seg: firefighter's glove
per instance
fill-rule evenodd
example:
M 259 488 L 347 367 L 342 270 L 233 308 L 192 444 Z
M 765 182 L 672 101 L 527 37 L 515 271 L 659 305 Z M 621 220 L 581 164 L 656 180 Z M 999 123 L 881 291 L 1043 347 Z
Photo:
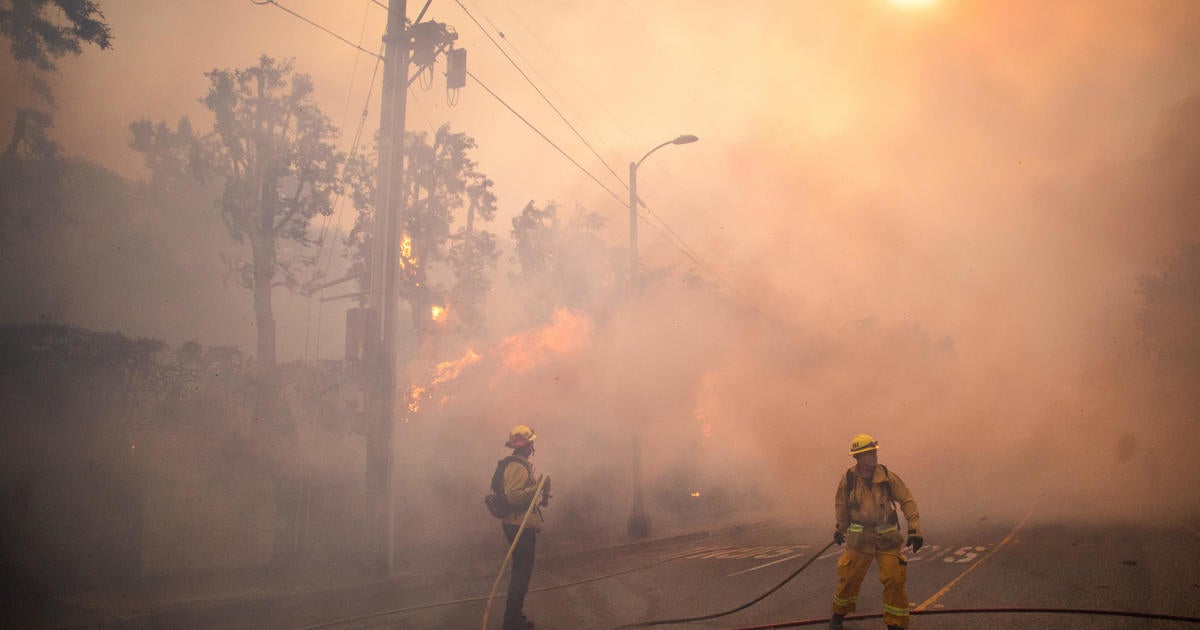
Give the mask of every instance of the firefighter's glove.
M 912 548 L 913 553 L 917 553 L 923 545 L 923 537 L 918 535 L 909 535 L 907 539 L 906 546 Z
M 845 536 L 843 532 L 839 531 L 835 531 L 834 538 L 834 543 L 838 545 L 843 545 L 845 542 Z

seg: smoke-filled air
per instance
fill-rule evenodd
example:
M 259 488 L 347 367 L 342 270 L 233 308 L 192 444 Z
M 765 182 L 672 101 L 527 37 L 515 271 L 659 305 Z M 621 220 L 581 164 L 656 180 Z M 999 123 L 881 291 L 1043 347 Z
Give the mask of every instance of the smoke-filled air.
M 546 539 L 619 541 L 682 527 L 749 517 L 785 519 L 833 531 L 833 491 L 850 466 L 849 441 L 866 432 L 919 499 L 926 535 L 977 522 L 1152 522 L 1200 512 L 1200 124 L 1200 4 L 1184 0 L 709 2 L 549 2 L 530 0 L 389 2 L 408 16 L 405 36 L 386 37 L 389 1 L 183 1 L 0 2 L 0 259 L 0 491 L 4 572 L 28 603 L 69 588 L 230 574 L 339 580 L 440 570 L 465 543 L 490 567 L 503 559 L 504 542 L 481 500 L 515 425 L 536 431 L 535 471 L 553 476 Z

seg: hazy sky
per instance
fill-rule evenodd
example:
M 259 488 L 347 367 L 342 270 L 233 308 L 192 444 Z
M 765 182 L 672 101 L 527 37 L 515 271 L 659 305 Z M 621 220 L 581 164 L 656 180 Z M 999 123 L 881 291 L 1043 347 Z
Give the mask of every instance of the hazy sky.
M 625 181 L 629 162 L 678 134 L 696 134 L 701 142 L 659 150 L 639 171 L 639 193 L 654 212 L 720 275 L 720 282 L 778 322 L 841 339 L 872 325 L 938 341 L 968 363 L 951 400 L 906 399 L 932 419 L 925 429 L 946 429 L 949 418 L 999 405 L 1005 413 L 1029 412 L 1020 428 L 1032 432 L 1053 409 L 1025 400 L 1044 387 L 1054 405 L 1070 405 L 1088 370 L 1116 363 L 1110 348 L 1131 345 L 1137 281 L 1185 241 L 1200 238 L 1197 221 L 1166 205 L 1153 169 L 1171 119 L 1200 89 L 1200 3 L 1187 0 L 939 0 L 919 9 L 883 0 L 579 2 L 527 0 L 434 0 L 426 17 L 455 27 L 472 73 L 616 194 L 606 192 L 472 80 L 449 106 L 439 63 L 428 91 L 415 82 L 409 96 L 408 129 L 428 131 L 445 122 L 477 139 L 479 168 L 494 180 L 500 209 L 494 230 L 506 241 L 510 218 L 531 200 L 583 205 L 608 217 L 613 245 L 626 239 Z M 366 99 L 375 59 L 273 6 L 242 1 L 181 2 L 107 0 L 101 4 L 115 37 L 113 51 L 90 50 L 60 63 L 55 136 L 67 153 L 94 159 L 131 178 L 143 174 L 139 156 L 127 148 L 129 123 L 140 116 L 173 123 L 186 114 L 202 130 L 210 124 L 197 100 L 206 90 L 205 70 L 253 65 L 260 54 L 295 59 L 296 68 L 314 76 L 317 101 L 342 131 L 347 150 L 365 105 L 367 139 L 377 126 L 378 88 Z M 386 12 L 370 0 L 280 0 L 280 4 L 373 51 L 379 44 Z M 749 344 L 726 368 L 751 373 L 760 354 L 774 350 L 759 318 L 728 332 Z M 820 380 L 828 405 L 863 394 L 840 389 L 839 375 L 872 367 L 871 353 L 834 360 L 838 369 Z M 643 223 L 640 254 L 651 265 L 689 266 L 689 259 Z M 464 5 L 604 158 L 602 164 L 519 74 L 464 10 Z M 28 100 L 8 59 L 4 60 L 5 97 L 0 129 L 10 129 L 13 105 Z M 758 409 L 777 411 L 789 403 L 786 374 L 764 379 Z M 858 432 L 844 417 L 825 437 L 839 444 Z M 1004 418 L 990 418 L 997 449 L 1018 433 L 1000 431 Z M 735 390 L 749 377 L 718 374 L 712 378 Z M 894 394 L 884 383 L 879 415 Z M 423 5 L 409 1 L 410 17 Z M 933 443 L 952 442 L 944 431 Z
M 994 309 L 999 298 L 1020 313 L 1069 288 L 1093 307 L 1111 289 L 1082 279 L 1071 265 L 1129 276 L 1128 254 L 1142 265 L 1159 252 L 1113 247 L 1112 225 L 1064 209 L 1088 192 L 1080 189 L 1092 174 L 1148 152 L 1165 113 L 1199 90 L 1200 6 L 1186 0 L 1106 2 L 937 2 L 927 8 L 904 8 L 887 1 L 723 3 L 697 2 L 611 3 L 438 0 L 426 16 L 454 26 L 473 73 L 623 199 L 628 165 L 656 144 L 685 132 L 702 137 L 698 144 L 664 148 L 642 167 L 639 191 L 652 210 L 731 283 L 768 309 L 853 319 L 873 315 L 938 321 L 954 337 L 966 332 L 960 321 Z M 128 149 L 128 123 L 139 116 L 172 122 L 187 114 L 203 129 L 209 124 L 200 105 L 209 69 L 252 65 L 259 54 L 295 58 L 297 69 L 314 75 L 320 105 L 342 129 L 347 150 L 365 105 L 367 139 L 378 122 L 378 88 L 365 100 L 375 59 L 273 6 L 221 0 L 203 3 L 108 1 L 102 5 L 115 35 L 113 51 L 92 50 L 61 62 L 55 135 L 68 153 L 95 159 L 130 177 L 142 174 L 140 156 Z M 529 199 L 583 204 L 609 218 L 614 241 L 621 242 L 628 219 L 623 203 L 607 193 L 472 81 L 449 107 L 439 64 L 430 90 L 412 87 L 408 129 L 426 131 L 445 121 L 478 139 L 480 168 L 494 179 L 500 199 L 499 233 Z M 377 49 L 386 15 L 375 2 L 297 0 L 280 3 L 369 50 Z M 518 74 L 461 7 L 466 7 L 607 161 L 602 165 Z M 641 254 L 651 262 L 688 265 L 686 258 L 643 224 Z M 1046 264 L 1068 271 L 1062 279 L 1046 277 Z M 408 2 L 413 17 L 422 3 Z

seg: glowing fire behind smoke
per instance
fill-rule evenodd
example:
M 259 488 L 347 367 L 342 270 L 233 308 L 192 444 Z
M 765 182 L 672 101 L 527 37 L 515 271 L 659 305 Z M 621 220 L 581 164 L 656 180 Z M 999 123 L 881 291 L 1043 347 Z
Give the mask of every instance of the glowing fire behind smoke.
M 493 353 L 505 370 L 524 373 L 553 356 L 566 354 L 588 347 L 591 342 L 592 322 L 586 317 L 561 308 L 555 311 L 550 324 L 542 328 L 515 334 L 505 338 L 496 347 Z M 426 383 L 413 385 L 405 397 L 407 410 L 402 422 L 407 423 L 422 407 L 422 401 L 433 396 L 434 390 L 440 385 L 458 378 L 464 369 L 483 360 L 484 356 L 467 349 L 466 354 L 459 359 L 440 363 L 433 369 L 431 378 Z M 433 316 L 435 320 L 445 316 L 445 308 L 434 306 Z M 438 405 L 446 403 L 449 396 L 443 395 L 438 401 Z
M 415 261 L 413 260 L 412 245 L 412 239 L 410 235 L 404 234 L 402 237 L 400 252 L 401 261 L 401 267 L 415 266 Z
M 445 318 L 447 310 L 445 307 L 438 305 L 434 305 L 431 309 L 431 319 L 434 321 L 441 321 Z
M 591 339 L 592 323 L 588 318 L 560 307 L 553 315 L 551 324 L 538 330 L 515 334 L 504 339 L 497 347 L 504 368 L 520 373 L 528 371 L 552 355 L 565 354 L 589 347 Z

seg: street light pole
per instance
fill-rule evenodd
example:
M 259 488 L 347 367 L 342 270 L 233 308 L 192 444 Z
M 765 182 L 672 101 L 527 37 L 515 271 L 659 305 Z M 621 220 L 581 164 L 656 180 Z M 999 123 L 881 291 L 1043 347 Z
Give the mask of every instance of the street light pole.
M 638 204 L 637 189 L 637 171 L 640 166 L 651 154 L 665 146 L 672 144 L 676 145 L 692 143 L 698 141 L 699 137 L 692 135 L 681 135 L 673 139 L 662 143 L 650 150 L 637 161 L 630 163 L 629 174 L 630 243 L 629 278 L 629 292 L 631 296 L 636 293 L 638 266 L 637 209 Z
M 628 295 L 632 299 L 638 289 L 638 279 L 637 208 L 638 204 L 637 189 L 637 171 L 641 164 L 652 154 L 659 149 L 670 144 L 689 144 L 697 141 L 699 137 L 692 135 L 680 135 L 674 139 L 662 143 L 650 150 L 637 161 L 630 163 L 629 174 L 630 247 L 629 262 L 629 284 Z M 627 525 L 628 535 L 632 538 L 647 538 L 651 532 L 649 518 L 645 511 L 643 498 L 641 460 L 641 434 L 635 430 L 633 446 L 633 465 L 634 487 L 633 503 Z

